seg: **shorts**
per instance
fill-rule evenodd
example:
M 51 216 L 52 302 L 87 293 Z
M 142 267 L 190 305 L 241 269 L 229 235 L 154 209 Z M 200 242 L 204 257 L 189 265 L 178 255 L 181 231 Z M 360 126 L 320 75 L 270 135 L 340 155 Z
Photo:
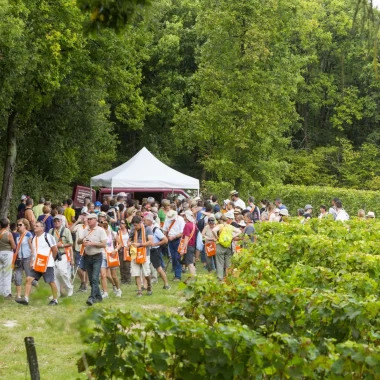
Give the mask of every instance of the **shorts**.
M 186 265 L 194 264 L 194 261 L 195 247 L 188 246 L 187 249 L 187 253 L 184 255 L 182 263 Z
M 158 267 L 162 266 L 161 261 L 161 248 L 157 248 L 159 249 L 151 249 L 150 252 L 150 260 L 152 264 L 155 269 L 160 268 Z
M 74 251 L 75 259 L 75 267 L 79 267 L 81 270 L 86 271 L 84 263 L 84 257 L 80 255 L 81 254 L 77 251 Z M 78 264 L 79 262 L 79 266 Z
M 45 273 L 37 272 L 33 269 L 31 269 L 29 276 L 34 278 L 37 282 L 42 276 L 46 284 L 47 283 L 51 283 L 55 281 L 55 278 L 54 267 L 47 267 L 47 269 Z
M 132 260 L 131 263 L 131 276 L 134 277 L 138 277 L 142 276 L 145 277 L 150 276 L 151 273 L 150 268 L 150 256 L 147 256 L 146 258 L 146 262 L 143 264 L 136 264 L 135 260 Z
M 32 277 L 30 273 L 32 269 L 30 265 L 31 260 L 30 256 L 29 258 L 23 258 L 19 267 L 15 267 L 14 270 L 15 275 L 14 280 L 16 286 L 21 286 L 22 284 L 23 275 L 23 271 L 25 271 L 26 277 Z
M 101 267 L 102 268 L 106 268 L 111 270 L 115 270 L 119 268 L 119 266 L 115 267 L 108 267 L 107 258 L 106 260 L 103 256 Z

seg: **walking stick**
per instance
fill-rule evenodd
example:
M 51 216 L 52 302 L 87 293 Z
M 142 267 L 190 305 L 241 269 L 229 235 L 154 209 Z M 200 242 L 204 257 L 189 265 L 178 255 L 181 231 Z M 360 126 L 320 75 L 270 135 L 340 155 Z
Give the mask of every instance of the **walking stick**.
M 72 285 L 74 285 L 74 283 L 79 267 L 83 256 L 80 256 L 80 258 L 77 266 L 73 277 L 72 280 Z

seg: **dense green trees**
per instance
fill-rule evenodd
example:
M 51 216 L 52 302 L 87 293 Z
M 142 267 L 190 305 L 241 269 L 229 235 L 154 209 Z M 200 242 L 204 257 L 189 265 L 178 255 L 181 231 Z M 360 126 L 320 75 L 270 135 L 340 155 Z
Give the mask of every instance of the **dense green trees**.
M 73 183 L 88 183 L 89 177 L 124 161 L 145 146 L 165 162 L 178 169 L 205 180 L 252 191 L 260 185 L 287 183 L 342 186 L 373 189 L 380 189 L 379 83 L 377 66 L 378 36 L 378 11 L 370 13 L 366 2 L 335 0 L 275 0 L 262 3 L 256 0 L 227 1 L 201 0 L 174 0 L 140 1 L 115 2 L 81 1 L 61 0 L 55 2 L 31 0 L 9 0 L 0 2 L 0 130 L 1 158 L 4 162 L 1 214 L 7 210 L 10 197 L 26 192 L 34 196 L 44 193 L 55 197 L 69 195 Z

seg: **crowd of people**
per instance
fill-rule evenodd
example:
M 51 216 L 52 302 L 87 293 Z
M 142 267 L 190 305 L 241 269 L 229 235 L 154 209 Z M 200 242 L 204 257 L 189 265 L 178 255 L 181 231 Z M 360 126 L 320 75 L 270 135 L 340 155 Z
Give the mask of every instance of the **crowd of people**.
M 89 292 L 86 304 L 91 305 L 109 298 L 108 286 L 112 286 L 114 297 L 122 297 L 121 284 L 136 284 L 136 296 L 152 295 L 152 287 L 161 277 L 163 284 L 162 291 L 170 291 L 169 274 L 173 273 L 173 281 L 181 281 L 184 272 L 188 272 L 190 278 L 196 275 L 196 263 L 202 263 L 209 273 L 215 271 L 218 279 L 223 282 L 233 254 L 256 240 L 254 223 L 267 222 L 287 222 L 289 215 L 288 209 L 279 198 L 273 202 L 263 199 L 257 205 L 253 196 L 248 198 L 246 203 L 240 197 L 238 191 L 232 190 L 229 197 L 220 204 L 217 196 L 213 195 L 208 199 L 198 197 L 186 199 L 164 199 L 158 202 L 152 197 L 144 198 L 141 203 L 121 193 L 114 197 L 108 196 L 101 202 L 93 202 L 86 197 L 82 210 L 75 211 L 71 198 L 56 206 L 42 197 L 36 206 L 31 198 L 23 194 L 17 213 L 17 222 L 11 224 L 7 218 L 0 219 L 0 295 L 24 305 L 29 305 L 32 287 L 37 286 L 41 277 L 49 284 L 52 292 L 49 305 L 58 305 L 59 297 L 74 295 L 74 281 L 78 276 L 80 285 L 76 292 Z M 334 198 L 331 207 L 320 205 L 318 218 L 329 218 L 339 221 L 349 220 L 349 216 L 343 208 L 341 200 Z M 313 207 L 309 204 L 296 213 L 302 224 L 313 218 Z M 375 214 L 371 211 L 366 214 L 359 209 L 358 218 L 374 218 Z M 12 297 L 11 288 L 12 278 L 16 288 L 16 295 Z M 22 284 L 25 292 L 22 296 Z

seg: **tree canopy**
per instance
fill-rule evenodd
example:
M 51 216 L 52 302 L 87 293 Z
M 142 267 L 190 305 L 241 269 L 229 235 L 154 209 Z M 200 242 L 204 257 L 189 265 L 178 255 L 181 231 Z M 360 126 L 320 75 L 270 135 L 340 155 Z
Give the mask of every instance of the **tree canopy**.
M 125 161 L 145 146 L 166 163 L 179 170 L 202 179 L 208 187 L 231 186 L 251 192 L 264 185 L 293 184 L 342 186 L 378 190 L 380 186 L 380 159 L 378 49 L 379 13 L 366 2 L 353 0 L 273 0 L 265 2 L 254 0 L 227 1 L 203 0 L 110 1 L 34 0 L 10 0 L 0 2 L 0 128 L 1 159 L 5 162 L 2 181 L 15 202 L 23 192 L 36 196 L 43 194 L 59 197 L 69 194 L 74 183 L 88 184 L 90 177 Z

